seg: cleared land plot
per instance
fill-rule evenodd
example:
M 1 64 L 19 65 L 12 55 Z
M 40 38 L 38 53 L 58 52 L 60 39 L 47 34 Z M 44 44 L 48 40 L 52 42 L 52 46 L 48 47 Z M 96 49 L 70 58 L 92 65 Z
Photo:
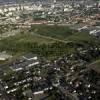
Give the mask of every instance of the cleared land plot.
M 42 35 L 46 36 L 60 39 L 64 39 L 73 33 L 72 29 L 71 29 L 66 26 L 62 26 L 52 25 L 53 26 L 45 25 L 33 25 L 31 29 L 29 30 L 32 32 Z
M 56 40 L 49 38 L 42 37 L 34 34 L 33 35 L 29 33 L 30 34 L 26 33 L 28 34 L 24 33 L 26 34 L 18 34 L 14 36 L 13 36 L 0 40 L 0 51 L 4 51 L 7 50 L 5 51 L 20 52 L 18 53 L 23 52 L 25 52 L 30 50 L 35 43 L 39 45 L 43 44 L 47 44 L 55 42 Z
M 16 36 L 12 38 L 15 39 L 13 38 L 17 39 L 16 42 L 17 43 L 26 43 L 24 42 L 28 43 L 32 43 L 36 42 L 40 44 L 46 43 L 45 44 L 56 42 L 55 41 L 55 40 L 51 38 L 42 37 L 38 35 L 34 34 L 31 35 L 30 33 L 28 34 L 20 35 L 16 37 Z
M 12 53 L 14 53 L 12 52 L 20 54 L 24 53 L 34 51 L 34 53 L 41 52 L 41 50 L 43 54 L 43 49 L 47 54 L 48 52 L 46 51 L 51 51 L 49 52 L 51 55 L 52 51 L 53 53 L 59 51 L 58 53 L 62 51 L 63 54 L 65 50 L 67 53 L 66 48 L 67 50 L 67 45 L 65 46 L 66 43 L 70 43 L 70 42 L 74 44 L 72 45 L 81 44 L 85 46 L 87 45 L 88 47 L 88 43 L 94 44 L 98 44 L 96 43 L 99 42 L 100 41 L 96 38 L 86 33 L 81 33 L 77 32 L 74 30 L 70 29 L 66 26 L 61 26 L 53 25 L 55 26 L 41 25 L 33 25 L 31 29 L 27 30 L 25 30 L 22 32 L 14 36 L 11 36 L 7 38 L 0 40 L 0 51 L 5 51 L 5 50 Z M 59 45 L 63 45 L 58 48 L 59 47 L 53 44 L 53 48 L 48 48 L 48 44 L 51 44 L 56 42 L 64 43 Z M 70 48 L 72 49 L 70 50 L 69 46 L 68 48 L 68 51 L 71 51 L 73 48 L 74 50 L 74 47 Z M 43 44 L 47 44 L 47 45 L 40 47 L 39 46 Z M 95 42 L 96 40 L 97 42 Z
M 90 35 L 87 33 L 80 33 L 74 30 L 73 30 L 66 26 L 59 26 L 55 25 L 51 26 L 45 25 L 33 25 L 31 29 L 29 30 L 32 32 L 36 34 L 38 34 L 42 36 L 45 36 L 57 39 L 61 40 L 59 41 L 63 40 L 61 41 L 67 43 L 65 41 L 80 42 L 93 42 L 97 39 L 95 37 Z

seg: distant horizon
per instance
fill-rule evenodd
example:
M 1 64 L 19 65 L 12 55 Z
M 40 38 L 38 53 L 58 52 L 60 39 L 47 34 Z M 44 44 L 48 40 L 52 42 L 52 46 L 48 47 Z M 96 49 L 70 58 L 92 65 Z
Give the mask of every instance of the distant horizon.
M 50 2 L 55 0 L 53 0 L 0 0 L 0 4 L 2 5 L 3 4 L 11 4 L 15 3 L 28 2 L 36 2 L 40 1 L 40 2 L 44 1 L 45 2 Z M 63 2 L 66 1 L 73 1 L 71 0 L 56 0 L 57 1 Z M 90 0 L 75 0 L 78 1 L 88 1 Z M 95 1 L 96 0 L 92 0 L 90 1 Z
M 0 4 L 6 4 L 13 3 L 26 2 L 36 2 L 40 1 L 41 2 L 42 1 L 47 2 L 51 1 L 50 2 L 54 0 L 0 0 Z M 66 0 L 55 0 L 58 1 L 68 1 Z
M 53 1 L 51 0 L 0 0 L 0 2 L 16 2 L 21 1 L 19 2 L 28 1 Z M 58 1 L 60 0 L 56 0 Z
M 17 2 L 17 1 L 20 1 L 20 2 L 22 1 L 23 2 L 23 1 L 53 1 L 53 0 L 0 0 L 0 2 Z M 56 1 L 72 1 L 72 0 L 56 0 Z M 82 0 L 79 0 L 79 1 L 82 1 Z M 93 1 L 91 0 L 91 1 Z M 77 1 L 78 1 L 78 0 Z

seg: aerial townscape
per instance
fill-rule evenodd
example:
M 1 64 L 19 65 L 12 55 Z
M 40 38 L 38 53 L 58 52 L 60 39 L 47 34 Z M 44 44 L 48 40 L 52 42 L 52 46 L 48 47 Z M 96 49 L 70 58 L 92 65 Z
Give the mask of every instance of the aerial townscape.
M 100 100 L 100 0 L 0 0 L 0 100 Z

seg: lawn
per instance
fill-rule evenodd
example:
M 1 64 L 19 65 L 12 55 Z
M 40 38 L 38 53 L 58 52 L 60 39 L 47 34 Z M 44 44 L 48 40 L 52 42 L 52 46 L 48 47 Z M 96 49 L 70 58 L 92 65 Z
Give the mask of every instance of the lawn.
M 69 40 L 75 42 L 83 42 L 81 41 L 86 42 L 92 42 L 93 43 L 96 39 L 94 36 L 90 35 L 87 33 L 74 33 L 74 34 L 67 37 L 66 40 Z
M 0 40 L 0 51 L 5 51 L 5 50 L 12 54 L 13 52 L 16 53 L 14 52 L 18 53 L 17 52 L 19 53 L 17 54 L 25 52 L 30 51 L 30 50 L 34 44 L 38 45 L 36 44 L 40 45 L 43 44 L 47 44 L 55 42 L 54 40 L 39 36 L 38 36 L 34 34 L 26 33 L 28 34 L 24 33 L 26 34 L 18 34 L 14 36 L 13 36 Z
M 95 38 L 95 37 L 88 34 L 89 33 L 84 33 L 78 32 L 69 28 L 70 27 L 64 26 L 60 26 L 54 25 L 50 26 L 46 25 L 33 25 L 31 29 L 30 30 L 32 33 L 39 34 L 43 36 L 46 36 L 51 37 L 65 41 L 70 41 L 78 43 L 76 42 L 80 43 L 79 42 L 81 43 L 86 42 L 90 43 L 94 43 L 95 40 L 99 41 Z
M 73 30 L 66 26 L 62 26 L 52 25 L 51 26 L 47 25 L 33 25 L 31 29 L 29 30 L 32 32 L 42 35 L 51 37 L 60 39 L 64 39 L 65 38 L 73 33 Z
M 77 32 L 74 30 L 72 30 L 65 26 L 60 26 L 54 25 L 56 26 L 37 25 L 33 25 L 31 29 L 26 31 L 25 30 L 22 32 L 14 36 L 11 36 L 7 38 L 0 40 L 0 51 L 6 51 L 10 53 L 15 55 L 15 54 L 19 55 L 23 53 L 32 52 L 37 54 L 41 54 L 46 56 L 47 55 L 53 57 L 55 54 L 55 56 L 59 55 L 59 56 L 66 53 L 66 52 L 69 53 L 74 51 L 74 46 L 69 47 L 71 46 L 67 43 L 72 43 L 73 45 L 80 44 L 84 45 L 85 46 L 90 46 L 90 43 L 94 45 L 97 45 L 97 42 L 99 42 L 99 40 L 93 36 L 90 35 L 86 33 L 81 33 Z M 55 43 L 58 42 L 57 44 Z M 52 44 L 53 43 L 55 44 Z
M 11 44 L 11 42 L 16 43 L 32 43 L 36 42 L 40 44 L 46 43 L 50 43 L 55 42 L 51 39 L 49 39 L 42 37 L 41 37 L 35 34 L 26 33 L 24 34 L 17 34 L 16 36 L 12 36 L 8 38 L 1 40 L 1 42 L 5 43 L 9 41 Z

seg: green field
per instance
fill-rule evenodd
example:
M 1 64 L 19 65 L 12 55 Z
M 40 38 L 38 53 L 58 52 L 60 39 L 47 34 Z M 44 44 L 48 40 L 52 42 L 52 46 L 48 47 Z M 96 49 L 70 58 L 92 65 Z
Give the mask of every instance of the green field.
M 73 52 L 75 48 L 74 47 L 76 46 L 70 46 L 69 43 L 72 43 L 74 45 L 80 44 L 84 46 L 90 46 L 90 44 L 93 45 L 97 45 L 99 42 L 100 41 L 96 38 L 86 33 L 81 33 L 77 32 L 74 30 L 72 30 L 66 26 L 60 26 L 54 25 L 56 26 L 37 25 L 33 25 L 31 29 L 27 30 L 28 31 L 25 30 L 22 32 L 14 36 L 13 36 L 0 40 L 0 51 L 6 51 L 10 53 L 15 55 L 16 54 L 23 54 L 21 53 L 31 52 L 45 56 L 59 56 L 68 53 Z
M 28 34 L 24 33 L 26 34 L 18 34 L 15 36 L 13 36 L 0 40 L 0 51 L 2 51 L 9 50 L 7 51 L 13 50 L 11 51 L 16 50 L 16 52 L 18 48 L 18 51 L 22 50 L 20 51 L 24 50 L 22 51 L 28 51 L 25 49 L 29 49 L 31 45 L 33 45 L 35 43 L 40 44 L 38 45 L 51 43 L 56 42 L 54 40 L 43 37 L 33 34 L 27 33 Z
M 2 40 L 0 41 L 7 42 L 9 41 L 11 44 L 11 42 L 18 43 L 26 43 L 24 42 L 28 43 L 32 43 L 36 42 L 40 44 L 46 43 L 50 43 L 55 42 L 51 39 L 48 39 L 44 37 L 41 37 L 35 34 L 25 33 L 23 34 L 17 34 L 16 36 L 12 36 Z
M 59 26 L 55 25 L 51 26 L 45 25 L 33 25 L 31 29 L 30 30 L 32 33 L 39 34 L 39 35 L 51 37 L 65 41 L 80 42 L 92 42 L 92 43 L 97 39 L 95 37 L 90 35 L 86 33 L 80 33 L 74 30 L 73 30 L 66 26 Z
M 78 43 L 93 43 L 94 45 L 94 43 L 99 41 L 96 37 L 92 36 L 87 33 L 74 33 L 74 34 L 67 37 L 66 39 L 68 42 L 68 40 Z
M 53 37 L 53 38 L 64 39 L 71 35 L 72 33 L 73 35 L 73 30 L 66 26 L 61 26 L 53 25 L 49 26 L 51 25 L 33 25 L 31 29 L 30 30 L 31 32 L 36 33 L 41 35 Z

